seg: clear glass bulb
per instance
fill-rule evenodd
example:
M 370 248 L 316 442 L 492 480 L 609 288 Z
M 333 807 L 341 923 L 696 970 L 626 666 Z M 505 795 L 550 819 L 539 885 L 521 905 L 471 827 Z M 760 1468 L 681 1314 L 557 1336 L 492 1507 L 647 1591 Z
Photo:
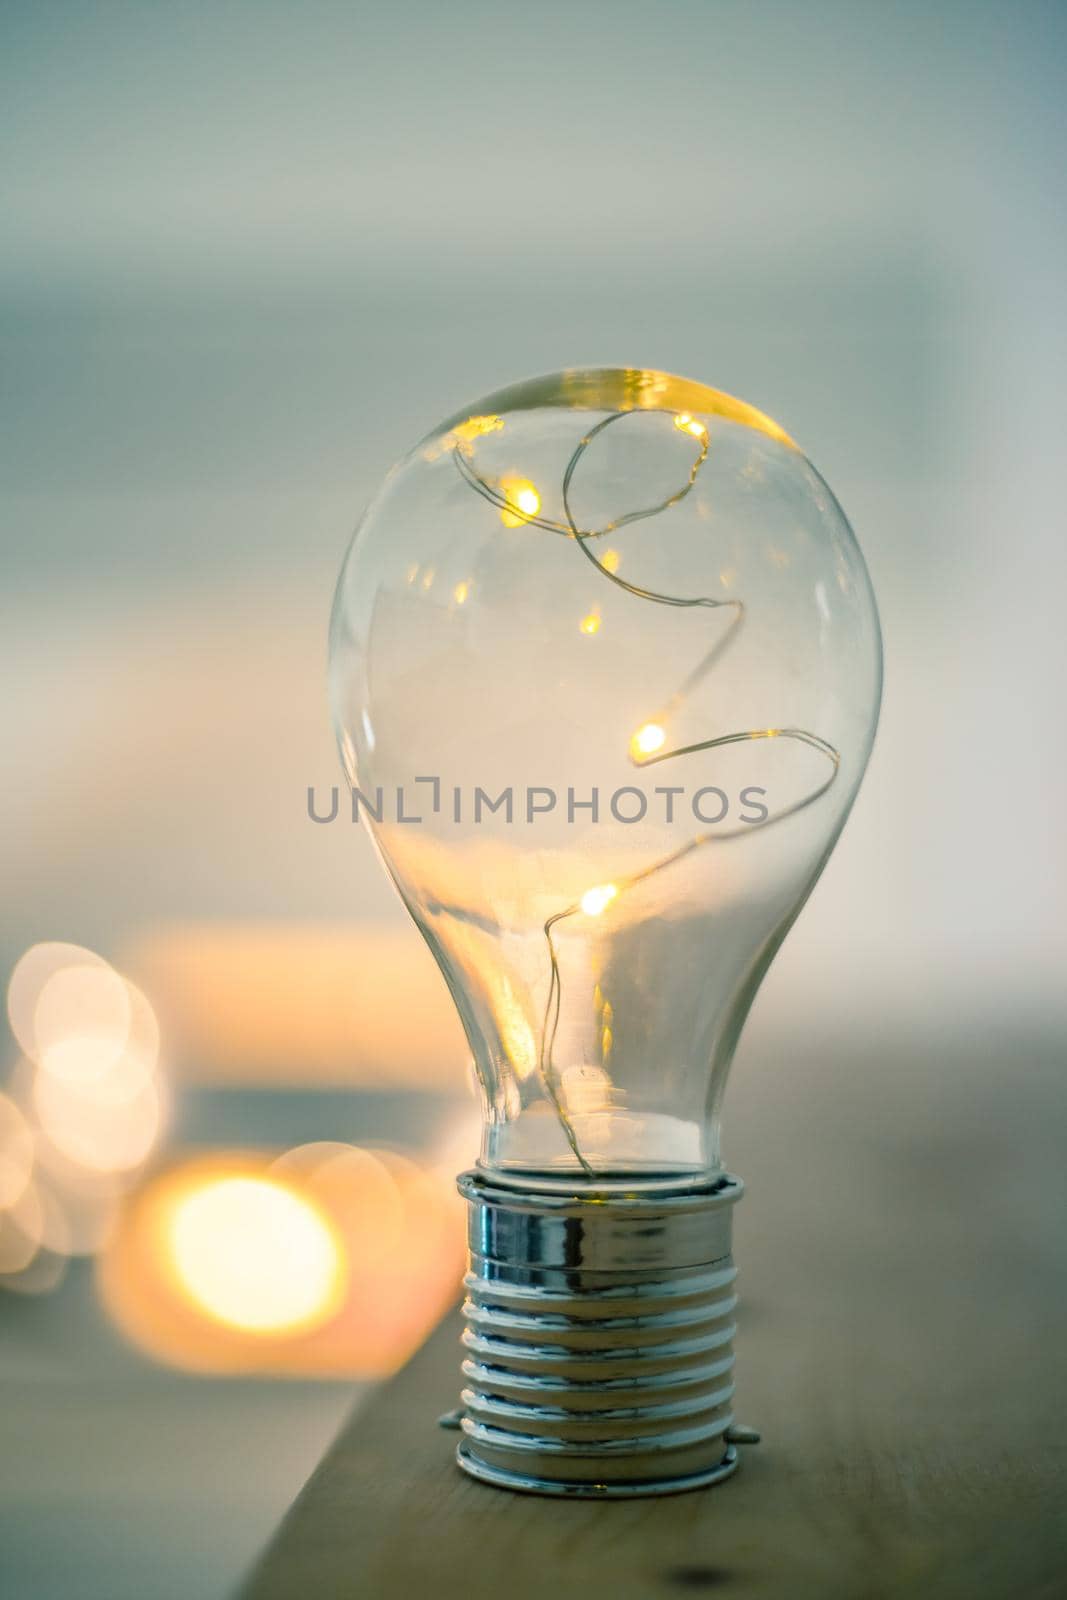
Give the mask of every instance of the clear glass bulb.
M 338 585 L 331 632 L 331 699 L 345 767 L 384 863 L 446 977 L 472 1048 L 487 1117 L 480 1164 L 496 1184 L 535 1189 L 657 1190 L 704 1186 L 720 1172 L 719 1112 L 731 1057 L 760 980 L 824 866 L 851 806 L 871 749 L 881 692 L 878 617 L 862 556 L 840 507 L 810 462 L 779 426 L 748 405 L 697 383 L 648 370 L 570 370 L 495 393 L 443 423 L 392 470 L 359 526 Z

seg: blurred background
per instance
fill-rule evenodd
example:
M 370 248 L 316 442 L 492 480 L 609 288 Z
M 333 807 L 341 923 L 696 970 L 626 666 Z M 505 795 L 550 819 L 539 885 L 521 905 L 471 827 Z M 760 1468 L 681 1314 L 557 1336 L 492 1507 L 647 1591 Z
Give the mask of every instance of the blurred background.
M 10 995 L 0 1106 L 0 1571 L 12 1596 L 225 1594 L 302 1482 L 351 1401 L 405 1358 L 457 1291 L 462 1225 L 448 1179 L 476 1150 L 464 1044 L 436 969 L 401 913 L 360 828 L 309 822 L 305 795 L 339 781 L 324 692 L 325 632 L 333 585 L 356 518 L 390 462 L 443 417 L 512 379 L 573 364 L 640 364 L 683 373 L 744 397 L 783 422 L 829 480 L 856 528 L 879 596 L 887 650 L 884 717 L 867 783 L 832 863 L 766 982 L 741 1045 L 726 1120 L 726 1159 L 751 1182 L 743 1226 L 756 1239 L 828 1164 L 846 1183 L 879 1127 L 913 1143 L 928 1174 L 953 1153 L 960 1182 L 931 1196 L 949 1209 L 1000 1162 L 1037 1173 L 1017 1198 L 1021 1229 L 1062 1198 L 1064 996 L 1063 589 L 1067 9 L 1050 1 L 583 4 L 56 3 L 7 0 L 0 11 L 3 656 L 0 970 Z

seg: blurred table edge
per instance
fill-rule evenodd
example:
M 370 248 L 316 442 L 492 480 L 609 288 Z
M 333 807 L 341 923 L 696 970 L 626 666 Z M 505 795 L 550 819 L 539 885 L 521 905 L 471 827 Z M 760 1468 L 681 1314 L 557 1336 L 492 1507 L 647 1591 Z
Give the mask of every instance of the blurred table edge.
M 448 1316 L 407 1366 L 351 1417 L 284 1519 L 241 1590 L 241 1600 L 350 1600 L 354 1596 L 422 1596 L 475 1600 L 504 1593 L 512 1600 L 610 1595 L 616 1600 L 647 1600 L 709 1590 L 758 1597 L 925 1596 L 939 1600 L 1017 1600 L 1059 1596 L 1067 1555 L 1059 1472 L 1037 1445 L 1006 1460 L 998 1438 L 984 1439 L 972 1416 L 963 1419 L 974 1446 L 944 1438 L 941 1450 L 898 1451 L 860 1411 L 846 1428 L 839 1413 L 813 1429 L 805 1459 L 775 1449 L 773 1424 L 764 1444 L 744 1449 L 741 1470 L 724 1485 L 661 1499 L 599 1503 L 560 1501 L 503 1492 L 466 1479 L 453 1462 L 458 1433 L 438 1428 L 437 1420 L 458 1398 L 459 1316 Z M 818 1409 L 821 1396 L 796 1390 L 797 1407 Z

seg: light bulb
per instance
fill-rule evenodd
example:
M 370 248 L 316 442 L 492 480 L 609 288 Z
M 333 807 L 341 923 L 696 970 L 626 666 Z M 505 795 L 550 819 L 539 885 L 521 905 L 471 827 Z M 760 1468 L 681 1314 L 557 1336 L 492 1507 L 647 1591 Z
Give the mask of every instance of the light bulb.
M 697 383 L 646 370 L 566 371 L 495 393 L 442 424 L 391 471 L 357 531 L 338 586 L 331 632 L 331 694 L 343 761 L 383 861 L 448 981 L 473 1052 L 486 1115 L 479 1167 L 459 1179 L 469 1205 L 471 1265 L 467 1286 L 461 1466 L 487 1481 L 549 1493 L 601 1495 L 663 1492 L 715 1481 L 734 1468 L 731 1209 L 742 1188 L 721 1166 L 718 1113 L 736 1041 L 763 974 L 824 866 L 858 789 L 874 735 L 881 689 L 878 613 L 860 551 L 832 492 L 783 429 L 752 407 Z

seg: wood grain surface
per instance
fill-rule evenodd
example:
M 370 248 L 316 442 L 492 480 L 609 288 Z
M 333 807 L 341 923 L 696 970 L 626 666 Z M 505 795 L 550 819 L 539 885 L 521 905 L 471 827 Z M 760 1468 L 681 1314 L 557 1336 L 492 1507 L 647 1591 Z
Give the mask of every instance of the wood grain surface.
M 456 1402 L 459 1316 L 450 1318 L 402 1373 L 352 1419 L 299 1497 L 246 1586 L 245 1600 L 347 1600 L 353 1596 L 650 1600 L 701 1592 L 787 1600 L 907 1596 L 911 1600 L 1016 1600 L 1067 1595 L 1064 1463 L 1067 1426 L 1067 1211 L 1064 1170 L 1067 1088 L 1062 1041 L 983 1035 L 949 1040 L 883 1039 L 853 1051 L 821 1051 L 787 1079 L 768 1061 L 732 1105 L 731 1152 L 749 1187 L 735 1218 L 742 1308 L 738 1341 L 738 1418 L 763 1430 L 763 1444 L 744 1448 L 740 1471 L 721 1486 L 664 1499 L 595 1504 L 513 1495 L 469 1481 L 451 1463 L 457 1435 L 436 1428 L 435 1417 Z

